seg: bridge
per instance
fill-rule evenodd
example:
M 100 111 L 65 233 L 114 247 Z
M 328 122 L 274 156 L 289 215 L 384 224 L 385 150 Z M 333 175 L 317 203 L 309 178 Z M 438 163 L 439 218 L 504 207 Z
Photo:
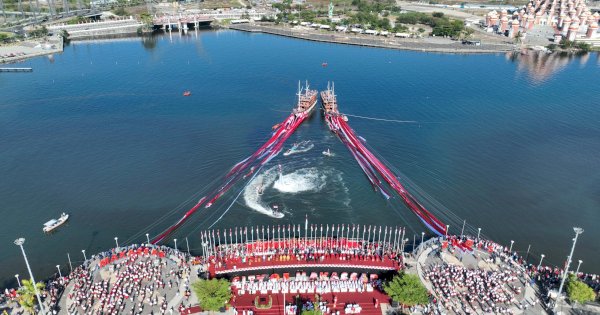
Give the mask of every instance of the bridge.
M 183 30 L 187 30 L 191 25 L 195 30 L 201 26 L 209 26 L 212 22 L 214 20 L 212 16 L 203 14 L 180 14 L 178 15 L 168 15 L 158 16 L 153 19 L 153 24 L 155 28 L 161 28 L 165 30 L 170 30 L 174 29 Z

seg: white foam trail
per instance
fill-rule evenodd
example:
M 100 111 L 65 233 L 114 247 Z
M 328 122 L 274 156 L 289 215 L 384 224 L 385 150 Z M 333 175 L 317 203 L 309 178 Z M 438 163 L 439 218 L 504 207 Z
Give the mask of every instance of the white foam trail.
M 284 193 L 318 192 L 325 186 L 327 178 L 325 174 L 319 172 L 317 168 L 314 167 L 310 168 L 306 168 L 300 169 L 292 173 L 279 176 L 272 187 L 277 190 Z
M 308 141 L 301 143 L 295 148 L 293 146 L 292 149 L 289 150 L 284 153 L 285 156 L 293 155 L 294 154 L 303 153 L 308 151 L 314 148 L 314 144 L 312 142 Z
M 275 218 L 280 218 L 284 217 L 282 212 L 276 213 L 267 205 L 262 202 L 261 195 L 257 194 L 261 183 L 263 191 L 268 187 L 272 185 L 278 175 L 276 169 L 276 167 L 272 167 L 261 174 L 255 177 L 248 185 L 244 191 L 243 196 L 246 206 L 258 212 L 269 216 Z

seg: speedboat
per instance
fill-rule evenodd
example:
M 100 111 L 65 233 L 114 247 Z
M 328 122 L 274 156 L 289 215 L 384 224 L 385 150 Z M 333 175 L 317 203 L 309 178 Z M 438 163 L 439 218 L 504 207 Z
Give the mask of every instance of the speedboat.
M 189 91 L 184 91 L 183 96 L 191 96 L 191 91 L 187 90 Z
M 68 220 L 69 216 L 69 215 L 63 212 L 59 218 L 57 219 L 52 219 L 45 223 L 44 224 L 43 228 L 43 232 L 47 233 L 57 228 L 63 224 Z
M 273 204 L 271 207 L 271 216 L 275 218 L 283 218 L 284 216 L 284 214 L 283 213 L 279 211 L 279 208 L 277 204 Z
M 296 143 L 294 143 L 291 148 L 286 151 L 283 155 L 286 156 L 288 156 L 294 153 L 298 147 L 300 145 Z

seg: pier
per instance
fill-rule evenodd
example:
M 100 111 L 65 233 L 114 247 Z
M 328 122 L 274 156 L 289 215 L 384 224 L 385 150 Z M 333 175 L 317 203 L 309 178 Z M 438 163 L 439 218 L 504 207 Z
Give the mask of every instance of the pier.
M 176 29 L 182 31 L 187 31 L 191 27 L 197 29 L 202 26 L 209 26 L 214 20 L 212 16 L 201 14 L 180 14 L 178 15 L 166 15 L 154 18 L 153 21 L 154 28 L 161 28 L 166 31 Z
M 34 70 L 31 68 L 0 68 L 0 72 L 31 72 Z

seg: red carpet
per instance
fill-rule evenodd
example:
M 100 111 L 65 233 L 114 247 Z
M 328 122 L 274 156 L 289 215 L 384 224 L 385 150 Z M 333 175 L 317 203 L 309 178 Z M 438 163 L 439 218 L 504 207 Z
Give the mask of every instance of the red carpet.
M 385 294 L 375 290 L 376 291 L 359 293 L 354 292 L 338 293 L 327 293 L 321 295 L 321 301 L 326 301 L 330 311 L 339 311 L 340 315 L 344 314 L 345 304 L 350 303 L 358 304 L 363 308 L 360 314 L 373 315 L 381 315 L 381 308 L 375 308 L 375 299 L 379 299 L 379 303 L 388 303 L 389 298 Z M 268 299 L 269 295 L 258 295 L 246 294 L 241 296 L 237 296 L 231 301 L 231 305 L 237 307 L 238 315 L 242 315 L 242 310 L 253 310 L 255 314 L 274 315 L 284 315 L 283 294 L 270 294 L 272 298 L 272 307 L 269 309 L 257 309 L 254 305 L 254 301 L 256 296 Z M 303 301 L 309 300 L 315 302 L 315 294 L 286 294 L 285 298 L 288 303 L 294 302 L 296 296 L 300 296 Z M 333 305 L 334 296 L 337 296 L 337 307 Z
M 253 257 L 244 262 L 239 258 L 227 259 L 219 265 L 218 262 L 216 266 L 211 262 L 209 271 L 212 276 L 235 272 L 250 271 L 256 271 L 266 269 L 297 268 L 324 267 L 322 268 L 343 268 L 347 269 L 358 268 L 366 268 L 376 270 L 398 270 L 400 267 L 396 261 L 386 258 L 382 260 L 375 258 L 362 258 L 357 256 L 345 255 L 339 256 L 335 255 L 316 260 L 299 260 L 294 256 L 278 256 L 274 258 L 264 260 L 260 257 Z

